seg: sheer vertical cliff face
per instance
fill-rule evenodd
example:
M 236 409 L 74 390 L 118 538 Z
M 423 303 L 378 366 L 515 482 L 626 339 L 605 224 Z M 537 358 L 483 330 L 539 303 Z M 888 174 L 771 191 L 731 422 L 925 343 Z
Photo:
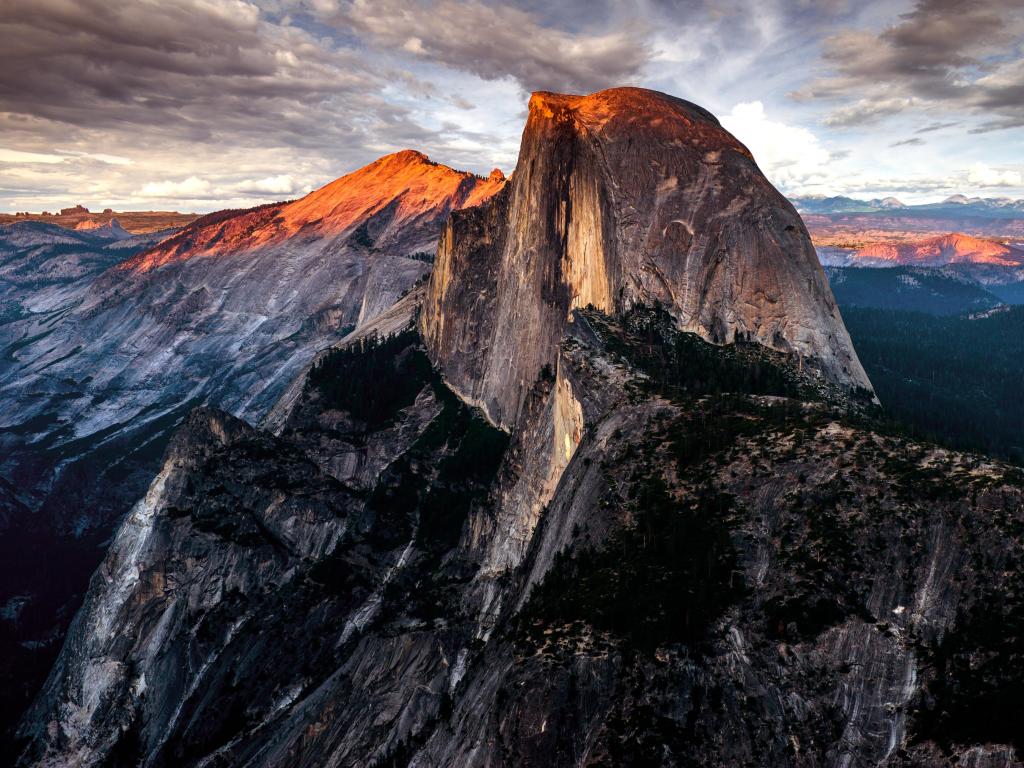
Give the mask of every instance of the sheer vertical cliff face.
M 583 97 L 536 92 L 531 99 L 516 172 L 504 190 L 484 206 L 454 214 L 441 240 L 420 326 L 429 349 L 453 387 L 504 427 L 513 425 L 526 393 L 545 364 L 550 366 L 571 309 L 590 305 L 612 313 L 639 304 L 662 303 L 683 328 L 719 344 L 749 338 L 777 350 L 800 354 L 834 384 L 871 388 L 844 326 L 804 226 L 795 210 L 761 174 L 748 150 L 701 108 L 661 93 L 623 87 Z

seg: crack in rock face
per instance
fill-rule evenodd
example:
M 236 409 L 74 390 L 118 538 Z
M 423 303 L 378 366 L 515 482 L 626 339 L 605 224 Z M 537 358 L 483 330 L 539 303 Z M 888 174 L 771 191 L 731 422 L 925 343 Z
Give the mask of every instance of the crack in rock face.
M 557 346 L 572 309 L 590 306 L 612 313 L 640 304 L 662 304 L 681 327 L 718 344 L 751 339 L 776 350 L 800 354 L 834 384 L 870 389 L 803 223 L 793 207 L 762 175 L 748 150 L 703 109 L 667 95 L 636 88 L 616 88 L 583 97 L 536 92 L 531 99 L 516 171 L 501 192 L 479 207 L 454 214 L 442 237 L 420 325 L 430 351 L 454 389 L 483 408 L 493 422 L 507 428 L 514 424 L 528 390 L 544 365 L 553 365 Z

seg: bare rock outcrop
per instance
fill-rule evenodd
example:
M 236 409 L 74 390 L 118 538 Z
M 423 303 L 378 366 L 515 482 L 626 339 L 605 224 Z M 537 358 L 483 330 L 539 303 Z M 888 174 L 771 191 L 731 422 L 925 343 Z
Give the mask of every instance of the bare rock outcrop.
M 616 88 L 584 97 L 535 92 L 531 99 L 517 169 L 505 188 L 485 205 L 453 215 L 441 239 L 420 327 L 430 351 L 453 388 L 505 428 L 514 424 L 525 397 L 545 365 L 551 365 L 571 309 L 589 306 L 618 313 L 638 304 L 663 304 L 681 327 L 719 344 L 745 338 L 804 358 L 831 381 L 845 386 L 871 388 L 856 356 L 806 230 L 794 208 L 762 175 L 749 151 L 702 108 L 663 94 L 636 88 Z

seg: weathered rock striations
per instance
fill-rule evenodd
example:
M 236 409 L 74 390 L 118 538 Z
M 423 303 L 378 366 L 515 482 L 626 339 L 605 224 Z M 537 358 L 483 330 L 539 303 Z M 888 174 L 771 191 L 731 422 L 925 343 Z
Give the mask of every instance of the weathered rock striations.
M 783 249 L 791 208 L 777 207 L 747 153 L 698 108 L 632 88 L 586 97 L 535 96 L 520 166 L 494 202 L 454 216 L 444 235 L 433 278 L 314 361 L 258 430 L 214 409 L 194 410 L 169 447 L 161 473 L 121 527 L 39 699 L 20 727 L 24 766 L 455 766 L 614 765 L 1016 768 L 1024 742 L 1024 478 L 1016 467 L 910 440 L 878 422 L 855 357 L 819 272 L 802 268 L 811 252 L 801 229 L 792 252 Z M 694 237 L 678 264 L 660 223 L 687 214 Z M 509 435 L 482 419 L 467 402 L 479 404 Z M 666 167 L 678 181 L 657 194 Z
M 1017 766 L 1024 712 L 1012 695 L 1020 686 L 1024 496 L 1019 469 L 877 432 L 814 379 L 756 344 L 719 348 L 672 330 L 670 318 L 645 309 L 618 319 L 581 311 L 558 348 L 558 377 L 543 377 L 528 397 L 530 417 L 511 442 L 444 389 L 412 333 L 323 357 L 276 437 L 209 409 L 194 412 L 171 445 L 161 474 L 119 531 L 40 700 L 22 726 L 25 765 L 340 766 L 659 765 L 750 766 Z M 480 525 L 501 495 L 521 482 L 543 484 L 549 468 L 528 455 L 556 437 L 566 461 L 537 525 L 516 547 L 523 553 L 501 578 L 479 578 L 505 529 Z M 580 412 L 589 426 L 575 433 Z
M 591 306 L 613 313 L 638 304 L 663 304 L 684 328 L 719 344 L 749 338 L 774 349 L 799 354 L 836 384 L 869 388 L 806 231 L 794 208 L 764 179 L 748 150 L 699 107 L 657 92 L 620 87 L 583 97 L 536 92 L 531 99 L 516 171 L 505 189 L 487 204 L 452 217 L 441 240 L 421 323 L 424 339 L 451 386 L 471 402 L 478 403 L 495 423 L 509 428 L 543 366 L 553 364 L 556 347 L 572 308 Z
M 451 210 L 483 200 L 504 183 L 500 173 L 486 179 L 433 163 L 416 151 L 391 154 L 292 203 L 210 214 L 180 231 L 115 240 L 97 231 L 75 231 L 35 221 L 0 226 L 0 480 L 17 490 L 16 496 L 0 496 L 0 559 L 8 575 L 0 581 L 0 604 L 27 594 L 31 606 L 17 626 L 0 618 L 0 681 L 34 667 L 31 660 L 54 652 L 116 522 L 147 489 L 173 428 L 197 405 L 214 405 L 252 422 L 260 420 L 316 355 L 360 326 L 369 326 L 426 274 L 443 224 Z M 0 716 L 7 712 L 6 695 L 26 696 L 18 680 L 0 690 Z

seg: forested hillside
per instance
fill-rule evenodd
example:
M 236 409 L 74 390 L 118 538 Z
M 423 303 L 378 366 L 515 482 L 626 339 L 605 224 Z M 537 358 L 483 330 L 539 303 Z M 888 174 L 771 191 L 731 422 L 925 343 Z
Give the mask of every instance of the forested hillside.
M 973 317 L 938 317 L 921 313 L 842 306 L 842 314 L 862 362 L 886 410 L 913 433 L 944 443 L 978 450 L 1024 462 L 1024 306 Z

